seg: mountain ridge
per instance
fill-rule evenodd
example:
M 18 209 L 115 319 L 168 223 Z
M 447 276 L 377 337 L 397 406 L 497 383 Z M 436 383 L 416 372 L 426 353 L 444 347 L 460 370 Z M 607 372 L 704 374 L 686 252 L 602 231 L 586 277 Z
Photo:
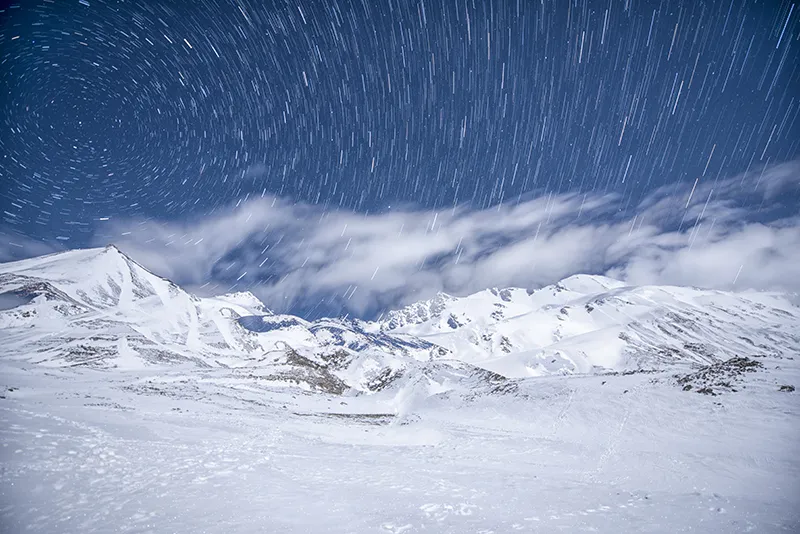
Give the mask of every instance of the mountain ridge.
M 785 294 L 758 292 L 722 292 L 672 286 L 634 286 L 600 275 L 575 275 L 540 289 L 491 288 L 461 298 L 443 293 L 386 314 L 378 321 L 326 317 L 315 321 L 273 312 L 250 291 L 212 297 L 197 297 L 142 267 L 112 244 L 103 248 L 75 250 L 0 265 L 0 294 L 20 297 L 25 303 L 0 311 L 0 324 L 10 357 L 56 366 L 74 365 L 104 368 L 186 364 L 203 367 L 255 368 L 266 365 L 288 365 L 332 374 L 316 382 L 334 384 L 333 376 L 357 392 L 374 392 L 376 382 L 387 387 L 386 377 L 397 377 L 428 362 L 458 361 L 478 374 L 489 372 L 513 379 L 552 374 L 581 374 L 661 367 L 709 364 L 735 356 L 765 352 L 779 354 L 800 348 L 800 311 Z M 313 389 L 313 381 L 302 379 L 299 385 Z M 276 351 L 281 355 L 277 360 L 265 357 Z

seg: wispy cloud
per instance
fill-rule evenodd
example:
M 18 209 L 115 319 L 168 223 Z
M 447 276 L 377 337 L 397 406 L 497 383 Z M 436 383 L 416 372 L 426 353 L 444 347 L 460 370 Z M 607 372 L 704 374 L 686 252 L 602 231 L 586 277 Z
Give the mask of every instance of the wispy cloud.
M 262 177 L 267 174 L 269 170 L 265 163 L 254 163 L 243 170 L 242 174 L 242 178 L 258 178 Z
M 12 261 L 48 254 L 62 250 L 61 248 L 54 244 L 32 239 L 16 232 L 10 229 L 0 229 L 0 263 Z
M 494 286 L 539 286 L 579 272 L 602 273 L 638 284 L 681 284 L 723 289 L 738 288 L 800 290 L 800 215 L 800 162 L 789 162 L 729 178 L 674 185 L 657 190 L 633 209 L 621 212 L 622 199 L 614 195 L 576 194 L 550 195 L 476 211 L 461 207 L 437 212 L 409 209 L 373 214 L 333 211 L 272 197 L 252 200 L 203 218 L 178 223 L 161 221 L 116 221 L 97 237 L 97 243 L 114 242 L 138 261 L 157 272 L 185 284 L 219 283 L 223 288 L 252 289 L 270 305 L 281 308 L 283 303 L 312 302 L 323 296 L 338 295 L 355 314 L 428 297 L 440 290 L 463 294 Z

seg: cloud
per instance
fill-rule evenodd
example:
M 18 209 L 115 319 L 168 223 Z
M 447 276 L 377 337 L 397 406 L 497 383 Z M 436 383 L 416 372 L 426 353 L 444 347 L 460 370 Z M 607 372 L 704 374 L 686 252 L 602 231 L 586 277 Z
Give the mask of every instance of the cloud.
M 260 178 L 266 175 L 269 170 L 266 164 L 262 163 L 254 163 L 245 169 L 242 174 L 242 178 Z
M 63 250 L 56 245 L 42 241 L 32 239 L 9 229 L 4 229 L 0 228 L 0 263 L 14 261 L 37 256 L 44 255 Z
M 585 194 L 552 194 L 477 211 L 461 206 L 437 212 L 410 208 L 373 214 L 331 210 L 274 197 L 257 198 L 197 219 L 179 222 L 118 220 L 96 237 L 97 245 L 113 242 L 150 269 L 180 283 L 198 286 L 211 282 L 225 289 L 251 289 L 273 307 L 309 306 L 321 298 L 338 298 L 352 312 L 362 314 L 432 296 L 437 291 L 465 294 L 489 287 L 544 285 L 576 273 L 606 274 L 637 284 L 680 284 L 722 289 L 745 288 L 800 291 L 800 220 L 798 213 L 800 162 L 791 162 L 758 169 L 729 179 L 676 184 L 656 190 L 632 209 L 620 211 L 623 199 L 615 195 Z
M 275 197 L 253 200 L 240 205 L 205 217 L 184 220 L 179 223 L 157 221 L 150 219 L 138 221 L 121 219 L 110 221 L 103 230 L 94 237 L 95 245 L 114 243 L 135 259 L 158 274 L 186 283 L 203 283 L 210 280 L 213 266 L 228 254 L 250 243 L 248 239 L 260 234 L 269 235 L 289 228 L 308 209 L 301 207 L 294 207 Z
M 609 270 L 608 275 L 636 284 L 656 283 L 678 285 L 688 285 L 718 289 L 747 288 L 800 291 L 800 283 L 797 279 L 798 266 L 800 266 L 800 219 L 783 222 L 783 226 L 769 226 L 759 223 L 745 224 L 731 231 L 717 229 L 704 236 L 702 228 L 686 233 L 668 233 L 657 235 L 627 255 L 623 265 Z

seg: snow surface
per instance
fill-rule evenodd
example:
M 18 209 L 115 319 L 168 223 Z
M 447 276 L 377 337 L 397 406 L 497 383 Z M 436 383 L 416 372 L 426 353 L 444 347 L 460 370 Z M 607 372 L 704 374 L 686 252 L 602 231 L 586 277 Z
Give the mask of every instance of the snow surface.
M 680 391 L 666 380 L 652 383 L 652 375 L 529 378 L 524 385 L 525 396 L 419 397 L 402 416 L 388 396 L 333 397 L 268 386 L 222 369 L 163 372 L 45 370 L 4 363 L 3 382 L 10 387 L 0 405 L 2 448 L 2 523 L 7 532 L 610 532 L 796 532 L 800 524 L 800 461 L 796 455 L 799 407 L 796 394 L 777 392 L 777 383 L 798 378 L 797 361 L 787 361 L 747 385 L 746 392 L 714 397 Z
M 17 296 L 21 305 L 0 312 L 0 527 L 2 532 L 496 532 L 800 532 L 800 400 L 784 385 L 800 385 L 800 311 L 784 294 L 726 293 L 671 287 L 631 287 L 603 277 L 577 276 L 538 290 L 488 290 L 463 299 L 444 295 L 388 315 L 379 324 L 330 319 L 315 322 L 275 315 L 248 293 L 202 300 L 155 276 L 110 246 L 0 265 L 0 294 Z M 684 376 L 699 376 L 733 356 L 747 357 L 753 369 L 715 381 L 713 394 L 699 394 L 700 378 L 687 391 Z M 285 324 L 262 332 L 242 327 L 242 317 L 259 317 L 264 324 Z

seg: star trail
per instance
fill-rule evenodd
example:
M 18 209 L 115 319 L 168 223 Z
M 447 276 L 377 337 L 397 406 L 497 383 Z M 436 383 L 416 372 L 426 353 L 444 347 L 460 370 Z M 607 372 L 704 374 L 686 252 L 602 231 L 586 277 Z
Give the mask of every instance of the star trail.
M 0 166 L 2 221 L 6 231 L 71 247 L 86 246 L 103 225 L 120 217 L 169 220 L 203 216 L 266 195 L 334 210 L 379 214 L 405 204 L 438 211 L 461 205 L 478 210 L 566 192 L 616 195 L 622 212 L 657 188 L 674 184 L 704 184 L 800 157 L 799 98 L 800 6 L 784 1 L 488 1 L 320 0 L 296 2 L 43 0 L 14 4 L 2 12 L 0 80 L 4 88 Z
M 128 214 L 181 216 L 266 192 L 299 200 L 357 210 L 381 210 L 395 202 L 412 201 L 434 208 L 467 202 L 479 208 L 513 200 L 530 191 L 615 190 L 629 199 L 664 183 L 743 171 L 756 162 L 790 160 L 798 155 L 798 13 L 794 3 L 741 1 L 723 2 L 485 2 L 325 1 L 303 2 L 104 2 L 92 1 L 25 2 L 4 10 L 2 32 L 2 80 L 7 96 L 3 105 L 2 166 L 4 222 L 28 234 L 47 238 L 56 234 L 80 241 L 96 218 Z

